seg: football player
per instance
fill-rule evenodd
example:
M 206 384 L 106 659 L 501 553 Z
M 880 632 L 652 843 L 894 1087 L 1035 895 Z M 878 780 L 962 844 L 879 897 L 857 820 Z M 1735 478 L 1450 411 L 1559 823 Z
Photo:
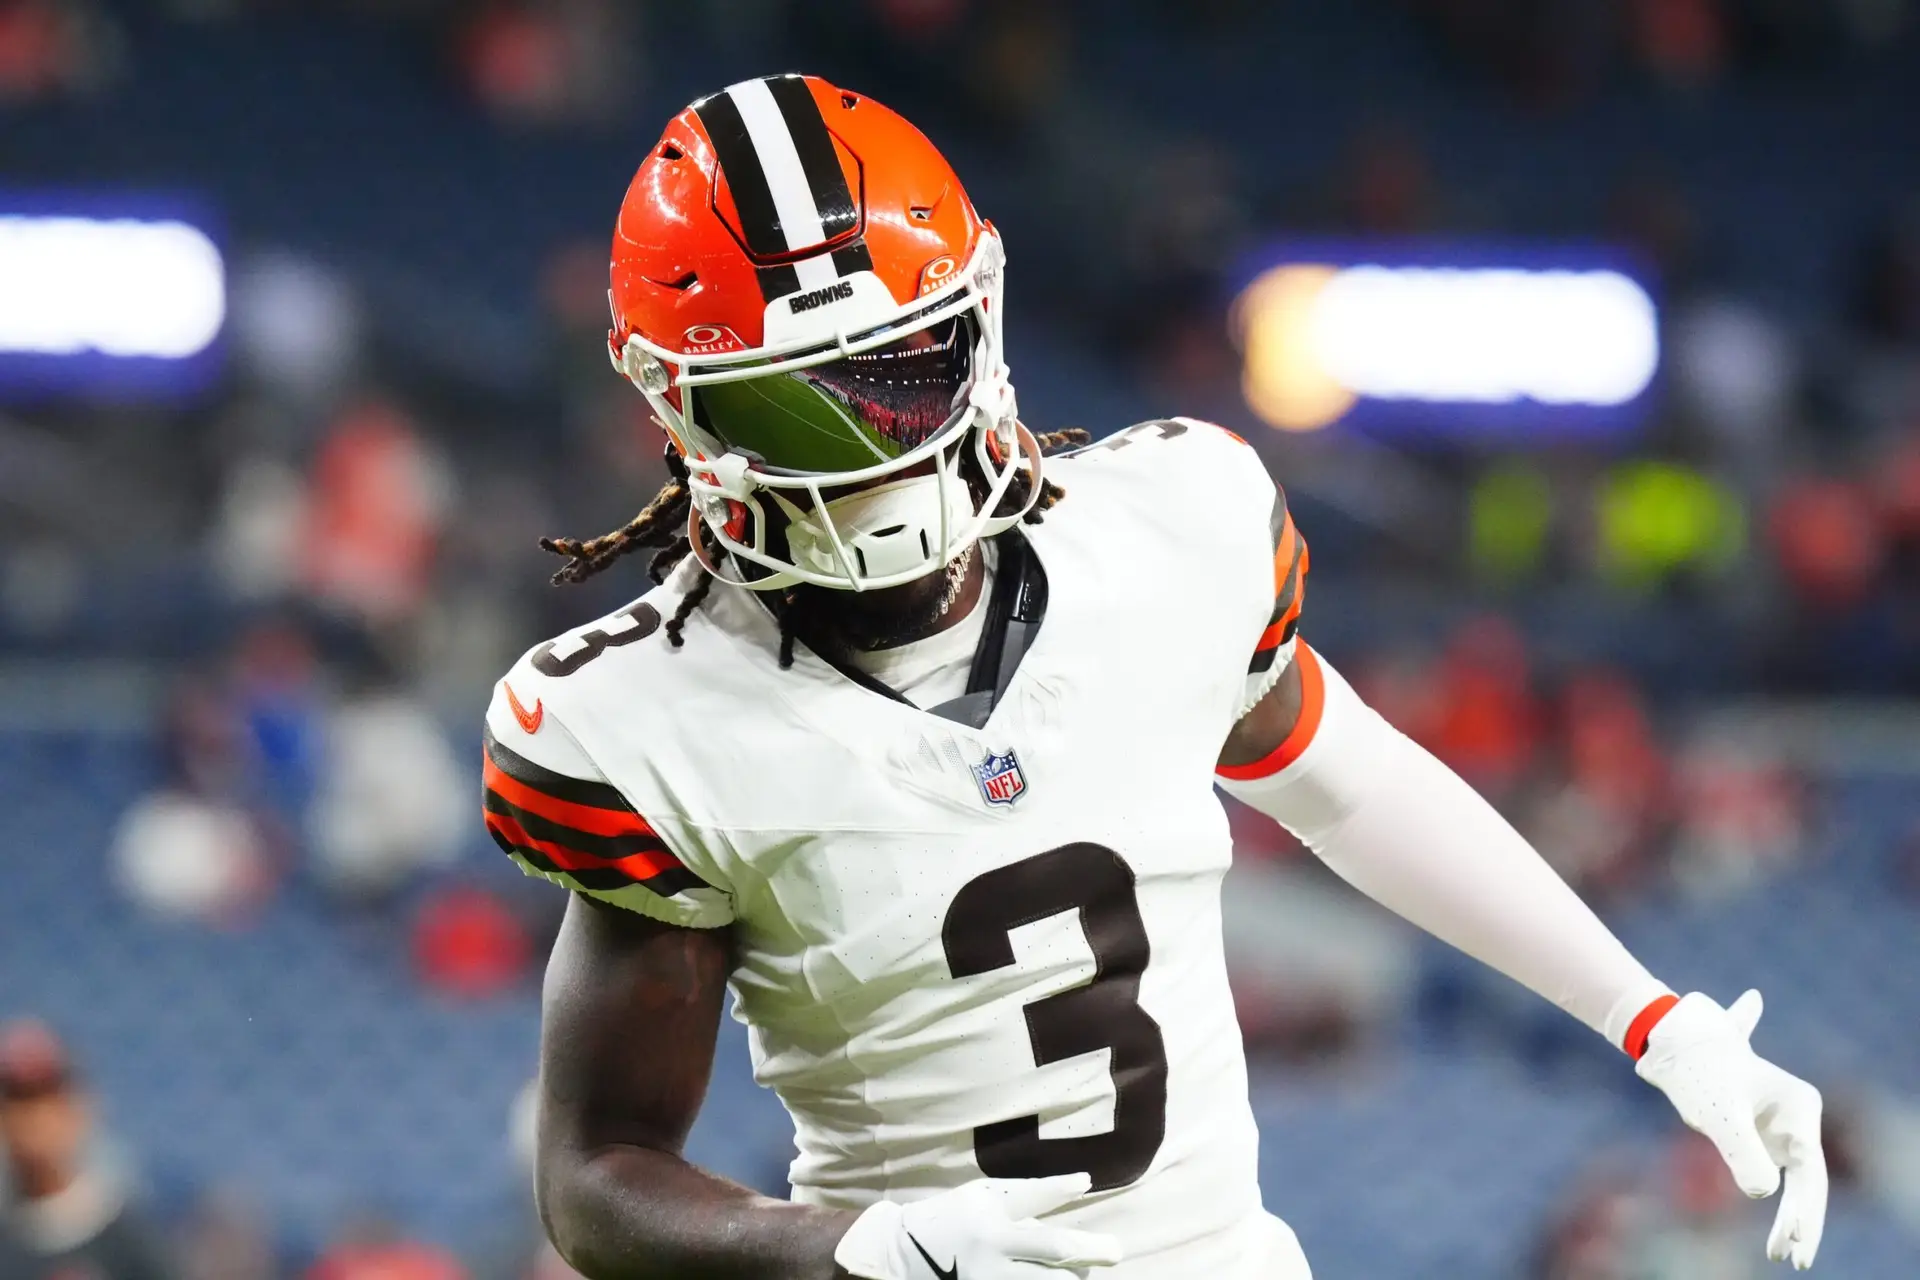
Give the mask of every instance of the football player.
M 573 891 L 544 994 L 538 1204 L 560 1254 L 590 1280 L 1036 1280 L 1063 1274 L 1126 1280 L 1298 1280 L 1309 1271 L 1292 1231 L 1262 1206 L 1243 1052 L 1223 962 L 1219 894 L 1231 847 L 1216 785 L 1278 820 L 1364 893 L 1550 999 L 1620 1048 L 1719 1149 L 1747 1194 L 1784 1192 L 1767 1253 L 1806 1268 L 1819 1245 L 1827 1193 L 1816 1091 L 1749 1048 L 1761 1000 L 1678 996 L 1641 966 L 1481 797 L 1374 713 L 1296 631 L 1305 595 L 1308 548 L 1256 453 L 1225 429 L 1181 418 L 1139 424 L 1087 447 L 1078 432 L 1035 437 L 1018 419 L 1003 343 L 1003 245 L 929 140 L 880 103 L 810 76 L 745 81 L 687 107 L 644 158 L 621 209 L 612 247 L 610 354 L 665 428 L 672 480 L 629 525 L 601 539 L 549 541 L 575 582 L 646 546 L 657 586 L 633 604 L 532 649 L 498 685 L 485 734 L 485 823 L 520 866 Z M 797 1127 L 791 1202 L 768 1199 L 689 1164 L 680 1153 L 704 1094 L 726 991 L 750 1032 L 756 1078 L 778 1094 Z

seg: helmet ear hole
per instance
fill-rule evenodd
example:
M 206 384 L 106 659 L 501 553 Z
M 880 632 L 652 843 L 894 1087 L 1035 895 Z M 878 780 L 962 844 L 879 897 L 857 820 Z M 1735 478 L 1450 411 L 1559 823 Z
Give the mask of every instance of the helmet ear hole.
M 841 102 L 843 109 L 852 110 L 858 105 L 860 100 L 858 96 L 850 92 L 842 92 L 840 96 Z
M 667 161 L 676 161 L 684 158 L 684 153 L 680 147 L 670 141 L 662 144 L 657 154 L 660 159 Z

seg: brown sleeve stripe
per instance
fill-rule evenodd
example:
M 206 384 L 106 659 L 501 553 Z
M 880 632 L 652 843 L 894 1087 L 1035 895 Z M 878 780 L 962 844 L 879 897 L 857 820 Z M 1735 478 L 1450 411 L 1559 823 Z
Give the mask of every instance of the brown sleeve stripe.
M 563 845 L 582 854 L 605 860 L 617 860 L 643 853 L 667 854 L 665 843 L 651 830 L 620 835 L 600 835 L 556 822 L 515 803 L 490 785 L 483 789 L 483 809 L 489 820 L 496 817 L 510 820 L 531 838 Z
M 483 815 L 489 834 L 504 851 L 519 857 L 540 872 L 563 876 L 585 890 L 615 890 L 639 883 L 666 897 L 703 883 L 679 862 L 651 826 L 612 786 L 555 773 L 531 762 L 500 743 L 487 732 L 483 765 Z
M 1279 546 L 1283 530 L 1289 527 L 1291 523 L 1288 505 L 1284 489 L 1276 484 L 1274 499 L 1270 514 L 1270 540 L 1276 548 Z
M 668 855 L 669 865 L 663 865 L 657 855 L 638 854 L 624 859 L 600 862 L 558 845 L 532 838 L 511 819 L 489 814 L 486 827 L 490 836 L 503 851 L 522 860 L 538 872 L 561 877 L 578 888 L 591 891 L 615 891 L 638 885 L 666 898 L 690 889 L 704 887 L 704 882 Z
M 559 800 L 587 807 L 633 811 L 618 789 L 606 783 L 577 778 L 547 769 L 518 754 L 497 739 L 488 726 L 483 733 L 485 756 L 502 773 L 526 786 Z

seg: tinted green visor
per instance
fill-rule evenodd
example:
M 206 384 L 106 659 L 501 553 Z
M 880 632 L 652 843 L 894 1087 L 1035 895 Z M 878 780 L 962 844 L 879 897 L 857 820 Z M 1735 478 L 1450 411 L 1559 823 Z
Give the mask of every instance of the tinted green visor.
M 797 371 L 737 381 L 707 384 L 687 389 L 696 426 L 732 451 L 753 455 L 768 470 L 798 473 L 831 473 L 861 470 L 889 462 L 924 444 L 950 422 L 965 403 L 972 382 L 975 335 L 972 317 L 962 314 L 880 348 Z

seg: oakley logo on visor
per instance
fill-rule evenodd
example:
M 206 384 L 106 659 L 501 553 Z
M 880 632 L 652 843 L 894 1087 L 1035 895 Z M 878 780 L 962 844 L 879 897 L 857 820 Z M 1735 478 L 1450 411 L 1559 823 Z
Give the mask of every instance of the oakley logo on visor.
M 796 314 L 814 309 L 824 305 L 848 299 L 853 296 L 853 285 L 845 280 L 830 285 L 792 296 L 789 300 L 791 311 Z

